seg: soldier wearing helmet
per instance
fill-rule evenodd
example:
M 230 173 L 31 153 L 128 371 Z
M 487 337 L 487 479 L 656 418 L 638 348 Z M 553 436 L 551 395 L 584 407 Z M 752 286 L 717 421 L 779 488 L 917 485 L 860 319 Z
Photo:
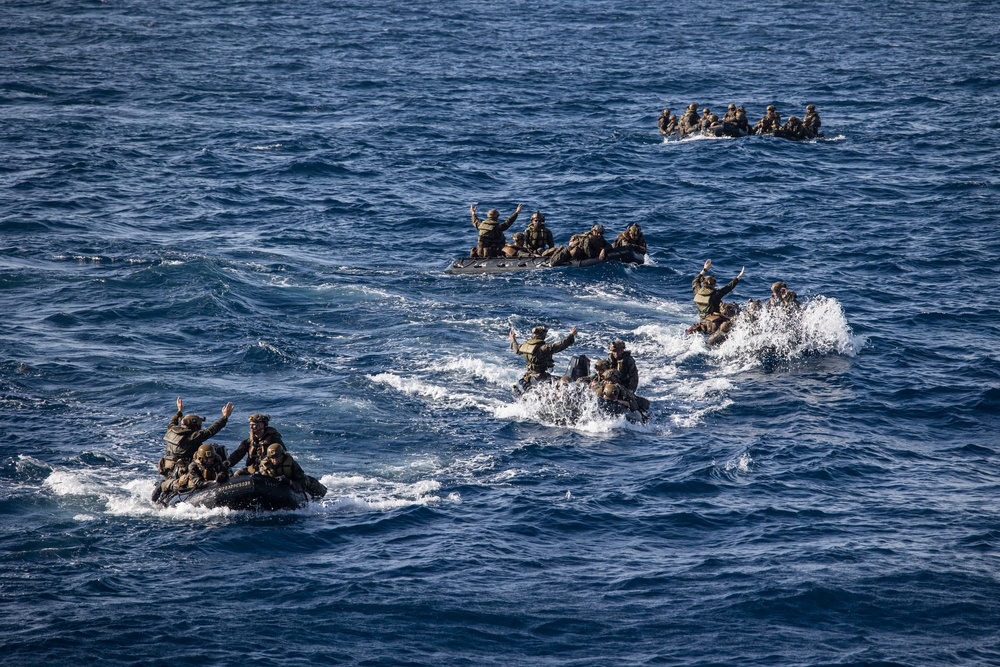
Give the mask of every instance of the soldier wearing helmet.
M 243 475 L 254 474 L 269 445 L 274 443 L 283 444 L 282 436 L 275 428 L 269 426 L 270 415 L 259 413 L 254 413 L 247 418 L 250 425 L 250 433 L 248 438 L 242 441 L 228 458 L 229 465 L 234 468 L 246 455 L 246 466 L 236 471 L 233 475 Z
M 557 343 L 545 343 L 548 331 L 545 326 L 537 326 L 532 329 L 532 337 L 523 344 L 518 344 L 515 333 L 512 328 L 509 333 L 510 347 L 515 354 L 524 357 L 526 365 L 526 372 L 522 380 L 522 386 L 528 386 L 553 379 L 549 372 L 554 366 L 553 356 L 569 347 L 574 343 L 577 329 L 574 325 L 568 336 Z
M 728 105 L 727 110 L 722 119 L 723 122 L 731 123 L 735 124 L 737 121 L 737 106 L 732 103 Z
M 598 259 L 601 261 L 605 261 L 605 251 L 612 249 L 613 245 L 604 238 L 605 229 L 603 225 L 595 224 L 571 253 L 574 259 Z
M 555 246 L 552 233 L 545 225 L 545 217 L 540 211 L 536 211 L 531 215 L 530 223 L 524 232 L 526 249 L 535 254 L 543 254 L 546 250 Z
M 637 224 L 632 224 L 624 231 L 618 235 L 612 246 L 616 248 L 623 247 L 628 247 L 640 254 L 645 255 L 647 248 L 645 239 L 640 226 Z
M 801 119 L 795 116 L 791 116 L 781 128 L 783 135 L 787 138 L 798 140 L 811 138 L 810 134 L 804 127 Z
M 800 305 L 797 298 L 797 294 L 788 288 L 786 283 L 782 281 L 776 281 L 771 286 L 771 296 L 764 305 L 767 309 L 794 308 Z
M 265 457 L 261 461 L 259 474 L 270 477 L 286 478 L 295 488 L 303 490 L 306 476 L 301 467 L 285 450 L 283 445 L 275 443 L 268 446 Z
M 522 209 L 522 205 L 518 204 L 514 213 L 503 222 L 499 222 L 499 211 L 493 208 L 488 212 L 486 220 L 482 220 L 477 217 L 475 203 L 470 208 L 472 223 L 479 233 L 477 246 L 470 252 L 470 256 L 484 258 L 499 257 L 506 242 L 503 232 L 507 230 L 516 220 L 518 215 Z
M 657 121 L 659 133 L 666 138 L 678 132 L 678 120 L 676 115 L 670 114 L 671 110 L 668 108 L 663 110 Z
M 516 232 L 512 237 L 512 242 L 506 244 L 502 251 L 503 256 L 510 258 L 523 258 L 535 256 L 525 245 L 525 234 L 521 232 Z
M 774 105 L 769 105 L 766 110 L 765 116 L 754 126 L 754 132 L 759 135 L 773 132 L 780 129 L 782 125 L 780 117 Z
M 636 364 L 631 354 L 626 348 L 624 341 L 616 340 L 609 345 L 609 356 L 607 360 L 611 368 L 617 371 L 619 375 L 621 384 L 632 392 L 635 392 L 639 383 L 639 376 Z
M 741 268 L 739 274 L 725 286 L 717 289 L 714 276 L 706 275 L 712 264 L 712 260 L 708 259 L 705 263 L 703 268 L 692 282 L 695 303 L 698 309 L 699 323 L 691 328 L 688 332 L 699 330 L 707 334 L 713 334 L 718 330 L 729 331 L 729 319 L 724 316 L 721 311 L 722 299 L 734 289 L 744 274 L 745 268 Z
M 187 469 L 187 473 L 179 478 L 177 487 L 190 489 L 202 487 L 212 482 L 225 483 L 229 477 L 229 465 L 217 451 L 218 446 L 207 442 L 199 447 Z
M 196 415 L 183 416 L 183 401 L 179 396 L 176 403 L 177 411 L 170 422 L 164 439 L 167 443 L 165 456 L 160 460 L 158 467 L 159 472 L 165 477 L 174 476 L 176 466 L 185 466 L 192 458 L 194 453 L 202 443 L 213 437 L 224 428 L 233 410 L 233 403 L 229 402 L 222 409 L 222 417 L 205 429 L 200 428 L 206 419 Z
M 803 121 L 803 125 L 807 132 L 811 134 L 810 138 L 815 137 L 820 135 L 820 128 L 822 124 L 818 113 L 814 104 L 810 104 L 806 106 L 806 112 Z
M 679 132 L 682 137 L 697 131 L 700 121 L 697 110 L 697 104 L 690 104 L 687 108 L 681 118 L 678 126 Z

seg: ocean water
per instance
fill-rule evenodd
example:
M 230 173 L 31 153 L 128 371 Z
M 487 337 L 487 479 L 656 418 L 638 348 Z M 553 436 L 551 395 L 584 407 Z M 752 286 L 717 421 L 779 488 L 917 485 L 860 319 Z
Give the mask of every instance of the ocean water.
M 0 302 L 5 321 L 0 353 L 0 665 L 142 665 L 1000 665 L 1000 511 L 997 506 L 1000 411 L 1000 239 L 1000 31 L 994 3 L 930 1 L 679 5 L 638 0 L 575 2 L 188 1 L 170 4 L 9 0 L 2 5 L 0 60 Z M 327 497 L 299 511 L 268 514 L 153 505 L 149 500 L 176 397 L 211 421 L 230 400 L 236 413 L 215 440 L 231 448 L 248 434 L 247 415 L 265 411 L 301 465 L 330 488 Z M 648 263 L 489 276 L 449 276 L 443 270 L 476 243 L 467 209 L 501 210 L 543 211 L 558 243 L 600 221 L 614 234 L 638 222 L 649 243 Z M 539 322 L 558 337 L 579 326 L 578 343 L 557 357 L 558 370 L 579 352 L 598 359 L 616 337 L 633 351 L 654 417 L 642 426 L 603 416 L 585 396 L 580 417 L 565 425 L 559 405 L 510 395 L 524 365 L 506 346 L 511 327 L 523 338 Z M 683 332 L 696 319 L 689 282 L 709 257 L 721 283 L 747 269 L 732 299 L 764 298 L 772 281 L 785 279 L 806 304 L 801 317 L 738 329 L 719 349 Z M 722 112 L 730 101 L 746 106 L 753 123 L 772 102 L 784 118 L 816 103 L 826 136 L 804 143 L 762 137 L 664 142 L 655 129 L 659 111 L 693 103 Z

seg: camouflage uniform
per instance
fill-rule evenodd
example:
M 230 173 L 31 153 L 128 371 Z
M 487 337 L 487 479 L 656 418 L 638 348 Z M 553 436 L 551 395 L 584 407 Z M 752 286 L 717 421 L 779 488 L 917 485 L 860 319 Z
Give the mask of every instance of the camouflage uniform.
M 543 219 L 536 223 L 532 222 L 524 231 L 525 241 L 525 245 L 528 250 L 535 253 L 542 253 L 548 248 L 553 248 L 555 244 L 552 233 L 544 224 Z
M 822 124 L 818 113 L 815 106 L 810 104 L 806 108 L 806 113 L 803 122 L 804 127 L 814 136 L 818 136 L 821 125 Z
M 636 364 L 629 350 L 623 350 L 617 358 L 613 353 L 609 355 L 607 361 L 612 369 L 618 372 L 620 378 L 619 383 L 632 392 L 636 391 L 639 381 L 639 376 Z
M 165 456 L 161 459 L 159 469 L 161 474 L 167 477 L 173 476 L 175 466 L 183 466 L 189 462 L 200 445 L 216 435 L 227 424 L 228 418 L 224 416 L 217 420 L 206 429 L 197 430 L 181 423 L 183 415 L 179 409 L 169 423 L 168 429 L 164 439 L 167 443 Z
M 780 116 L 777 112 L 775 107 L 772 105 L 767 107 L 766 115 L 755 125 L 754 130 L 756 134 L 762 134 L 772 132 L 781 129 L 782 124 Z
M 681 135 L 683 136 L 697 131 L 700 120 L 697 111 L 697 105 L 692 104 L 686 109 L 679 122 L 679 130 Z
M 737 118 L 738 112 L 737 108 L 735 104 L 729 104 L 726 112 L 722 118 L 723 122 L 733 123 L 737 123 Z
M 522 344 L 517 344 L 516 339 L 511 341 L 511 348 L 514 353 L 524 357 L 526 364 L 525 380 L 545 380 L 552 379 L 549 370 L 554 367 L 553 356 L 571 346 L 575 341 L 575 336 L 571 333 L 558 343 L 550 344 L 545 342 L 545 334 L 537 332 L 537 327 L 531 339 Z
M 474 256 L 487 258 L 500 256 L 502 249 L 506 242 L 503 232 L 507 230 L 516 220 L 519 212 L 514 213 L 503 222 L 499 222 L 499 213 L 493 208 L 489 213 L 486 220 L 479 219 L 474 211 L 472 215 L 472 225 L 478 230 L 479 234 L 477 247 L 473 250 Z
M 676 133 L 678 129 L 678 125 L 677 116 L 670 114 L 670 109 L 664 109 L 657 122 L 660 134 L 666 137 Z
M 574 259 L 598 259 L 602 251 L 611 249 L 613 247 L 603 236 L 603 226 L 595 225 L 591 232 L 587 234 L 581 239 L 577 248 L 578 252 L 573 253 Z
M 702 281 L 705 271 L 701 271 L 692 282 L 692 288 L 694 295 L 694 300 L 698 310 L 701 330 L 705 333 L 711 334 L 728 321 L 721 313 L 722 299 L 734 289 L 741 278 L 736 277 L 725 286 L 719 289 L 707 285 L 703 285 Z
M 181 476 L 177 483 L 177 487 L 192 489 L 204 486 L 212 482 L 225 483 L 229 478 L 228 468 L 220 456 L 214 454 L 210 458 L 199 460 L 194 460 L 190 463 L 186 474 Z
M 752 133 L 748 121 L 745 108 L 741 106 L 736 109 L 735 122 L 736 126 L 742 131 L 747 134 Z
M 268 446 L 275 443 L 284 445 L 281 435 L 274 427 L 266 426 L 259 438 L 251 432 L 251 436 L 241 442 L 227 460 L 231 467 L 235 467 L 246 455 L 246 466 L 233 474 L 238 475 L 255 474 L 261 460 L 264 456 Z
M 513 242 L 505 245 L 502 250 L 503 256 L 510 258 L 522 258 L 531 257 L 534 255 L 524 244 L 524 234 L 519 232 L 513 235 Z
M 630 247 L 637 252 L 645 254 L 647 249 L 646 241 L 639 225 L 635 224 L 629 226 L 626 230 L 619 234 L 613 244 L 614 248 L 623 247 Z

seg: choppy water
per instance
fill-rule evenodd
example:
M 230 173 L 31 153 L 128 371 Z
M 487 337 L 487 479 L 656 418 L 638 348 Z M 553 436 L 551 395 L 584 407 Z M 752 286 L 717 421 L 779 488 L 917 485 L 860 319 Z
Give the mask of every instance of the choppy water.
M 6 320 L 0 362 L 0 661 L 5 665 L 76 664 L 487 665 L 866 665 L 999 664 L 1000 516 L 996 506 L 1000 376 L 997 294 L 1000 35 L 993 3 L 857 2 L 818 6 L 618 2 L 189 2 L 160 6 L 127 1 L 30 3 L 4 2 L 1 47 L 0 302 Z M 247 434 L 246 415 L 267 411 L 299 462 L 331 489 L 325 500 L 300 511 L 265 515 L 194 508 L 158 509 L 147 500 L 177 395 L 189 411 L 215 418 L 230 399 L 237 413 L 217 440 L 231 447 Z M 539 322 L 560 336 L 579 326 L 574 352 L 598 357 L 614 337 L 633 349 L 655 417 L 640 427 L 590 411 L 570 428 L 553 424 L 550 406 L 510 398 L 522 365 L 506 346 L 510 326 L 523 336 Z M 649 264 L 500 276 L 446 276 L 442 270 L 475 243 L 467 207 L 474 202 L 508 215 L 517 203 L 545 212 L 558 242 L 598 221 L 614 232 L 641 223 L 650 247 Z M 738 331 L 717 351 L 683 333 L 695 316 L 689 281 L 710 256 L 723 283 L 747 266 L 736 300 L 765 297 L 772 280 L 785 279 L 808 303 L 801 321 Z M 692 102 L 722 111 L 729 102 L 745 104 L 753 122 L 774 102 L 784 118 L 816 103 L 827 137 L 805 144 L 762 138 L 663 142 L 655 129 L 659 110 Z

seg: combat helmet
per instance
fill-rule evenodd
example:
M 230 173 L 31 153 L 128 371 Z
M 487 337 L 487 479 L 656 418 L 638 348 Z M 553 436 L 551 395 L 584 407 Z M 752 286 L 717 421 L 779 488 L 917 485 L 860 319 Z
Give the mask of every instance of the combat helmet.
M 536 219 L 540 222 L 545 223 L 545 216 L 539 211 L 534 211 L 531 217 L 531 221 L 535 221 Z
M 806 106 L 806 111 L 810 111 L 808 112 L 814 111 L 816 110 L 816 106 L 814 104 L 810 104 Z
M 187 427 L 193 429 L 198 429 L 205 420 L 205 418 L 198 415 L 193 414 L 184 417 L 180 422 L 182 426 Z
M 269 424 L 270 417 L 267 414 L 257 413 L 249 415 L 248 420 L 251 424 L 258 423 L 262 422 L 265 427 Z
M 195 453 L 193 458 L 200 462 L 211 459 L 215 456 L 214 446 L 208 442 L 200 446 Z
M 602 235 L 605 233 L 605 229 L 603 225 L 598 224 L 596 224 L 591 227 L 591 232 L 595 232 Z
M 609 344 L 609 351 L 624 351 L 626 346 L 623 340 L 615 340 Z
M 275 457 L 285 452 L 284 447 L 279 443 L 273 443 L 267 448 L 266 455 L 269 458 Z
M 540 325 L 532 328 L 532 336 L 537 339 L 543 339 L 547 336 L 548 330 L 545 326 Z

